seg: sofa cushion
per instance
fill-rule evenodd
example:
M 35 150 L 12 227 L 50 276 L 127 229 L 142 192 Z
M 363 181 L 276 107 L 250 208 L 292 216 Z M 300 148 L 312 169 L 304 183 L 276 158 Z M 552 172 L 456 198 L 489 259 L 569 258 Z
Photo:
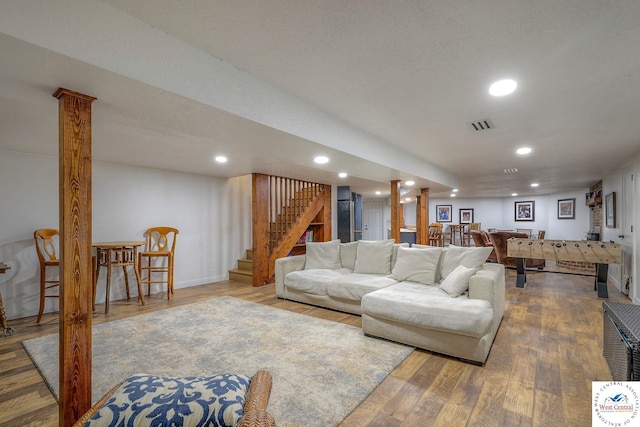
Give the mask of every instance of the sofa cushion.
M 397 260 L 397 254 L 400 247 L 410 248 L 410 244 L 408 243 L 394 243 L 393 246 L 391 261 L 391 267 L 390 265 L 391 270 L 392 270 Z
M 349 275 L 352 271 L 346 268 L 336 269 L 315 269 L 292 271 L 285 275 L 284 282 L 286 287 L 308 293 L 325 296 L 327 295 L 327 284 L 332 282 L 336 278 L 342 276 Z
M 358 241 L 353 241 L 355 242 L 341 243 L 340 248 L 340 252 L 341 264 L 343 268 L 348 268 L 353 271 L 355 267 L 356 258 Z
M 170 425 L 193 426 L 209 425 L 222 426 L 236 426 L 243 414 L 243 409 L 251 378 L 243 375 L 225 374 L 202 377 L 166 377 L 143 374 L 134 374 L 122 383 L 95 414 L 89 419 L 85 426 L 166 426 Z
M 373 317 L 416 326 L 478 338 L 484 335 L 490 327 L 493 317 L 493 309 L 487 300 L 470 299 L 465 296 L 452 298 L 437 285 L 427 285 L 409 282 L 400 282 L 394 285 L 366 294 L 362 300 L 362 312 Z
M 337 269 L 341 268 L 340 249 L 340 239 L 327 242 L 308 242 L 306 245 L 306 252 L 305 269 Z
M 442 249 L 439 247 L 415 248 L 399 247 L 397 254 L 397 258 L 392 270 L 393 277 L 400 281 L 406 280 L 426 284 L 433 284 L 436 280 L 436 272 Z
M 444 280 L 454 269 L 460 265 L 469 268 L 480 268 L 485 263 L 493 248 L 489 247 L 460 247 L 453 245 L 449 245 L 443 255 L 441 275 Z
M 391 274 L 391 262 L 394 242 L 393 238 L 388 240 L 372 241 L 362 240 L 358 241 L 357 250 L 357 254 L 354 271 L 356 273 L 383 274 Z
M 390 286 L 398 282 L 391 275 L 365 274 L 352 273 L 347 275 L 336 277 L 327 284 L 327 294 L 331 297 L 343 299 L 347 300 L 360 301 L 364 295 L 370 292 Z
M 439 287 L 453 297 L 458 297 L 469 289 L 469 280 L 472 275 L 476 273 L 477 269 L 475 268 L 468 268 L 462 265 L 459 265 L 444 279 Z

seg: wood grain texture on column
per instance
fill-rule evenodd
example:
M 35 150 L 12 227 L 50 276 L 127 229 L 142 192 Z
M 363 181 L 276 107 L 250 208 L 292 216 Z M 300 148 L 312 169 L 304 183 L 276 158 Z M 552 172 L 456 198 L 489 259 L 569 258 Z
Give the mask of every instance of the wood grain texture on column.
M 253 173 L 252 176 L 252 241 L 253 261 L 252 282 L 253 286 L 262 286 L 268 284 L 269 280 L 269 266 L 270 250 L 269 241 L 271 237 L 269 229 L 269 197 L 270 193 L 268 176 L 263 174 Z
M 400 243 L 400 216 L 399 211 L 401 207 L 400 204 L 400 180 L 393 180 L 390 182 L 391 198 L 391 238 L 395 240 L 396 243 Z
M 417 199 L 416 208 L 416 243 L 428 245 L 429 243 L 428 231 L 429 205 L 429 188 L 420 188 L 420 194 Z
M 65 89 L 60 88 L 52 95 L 59 100 L 59 211 L 60 245 L 60 305 L 59 346 L 60 350 L 59 425 L 64 427 L 73 425 L 78 418 L 91 407 L 92 341 L 91 327 L 92 323 L 92 268 L 91 255 L 92 233 L 92 198 L 91 133 L 91 104 L 96 98 Z

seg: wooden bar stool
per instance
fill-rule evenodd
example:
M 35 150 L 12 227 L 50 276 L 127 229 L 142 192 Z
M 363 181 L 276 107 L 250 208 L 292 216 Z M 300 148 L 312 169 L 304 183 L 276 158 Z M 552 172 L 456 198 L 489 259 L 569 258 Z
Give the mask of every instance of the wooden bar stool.
M 144 250 L 138 254 L 138 263 L 139 273 L 142 283 L 146 283 L 148 288 L 148 295 L 150 295 L 151 284 L 167 283 L 167 299 L 169 299 L 174 292 L 174 256 L 177 234 L 179 233 L 178 229 L 171 227 L 152 227 L 145 232 L 146 240 L 146 245 Z M 166 273 L 166 280 L 162 278 L 158 278 L 158 274 L 163 277 Z M 166 264 L 163 265 L 162 259 L 166 259 Z M 160 264 L 155 259 L 160 259 Z M 155 273 L 156 279 L 152 278 Z
M 59 298 L 59 293 L 52 294 L 48 291 L 60 287 L 60 279 L 47 279 L 47 269 L 52 267 L 59 268 L 60 261 L 57 257 L 56 252 L 56 242 L 59 237 L 59 232 L 55 229 L 39 229 L 34 232 L 34 236 L 37 254 L 40 266 L 40 287 L 39 310 L 36 323 L 40 322 L 44 311 L 45 301 L 46 298 Z

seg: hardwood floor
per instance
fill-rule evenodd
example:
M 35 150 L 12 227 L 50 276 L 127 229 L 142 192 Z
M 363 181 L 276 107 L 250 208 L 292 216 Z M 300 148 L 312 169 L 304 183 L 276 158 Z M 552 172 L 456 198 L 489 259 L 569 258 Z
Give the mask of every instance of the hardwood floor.
M 602 354 L 602 302 L 593 290 L 593 277 L 548 273 L 530 273 L 526 289 L 515 288 L 515 274 L 510 269 L 507 273 L 507 302 L 505 315 L 485 367 L 464 363 L 455 359 L 417 349 L 384 380 L 382 384 L 343 422 L 342 426 L 506 426 L 524 425 L 545 426 L 591 426 L 591 381 L 611 381 L 611 375 Z M 21 344 L 23 340 L 57 332 L 58 316 L 54 313 L 45 315 L 40 325 L 35 325 L 35 317 L 9 321 L 16 333 L 11 337 L 0 339 L 0 426 L 57 426 L 57 404 Z M 109 314 L 105 315 L 99 306 L 93 317 L 94 325 L 157 310 L 227 295 L 283 309 L 357 326 L 361 325 L 361 317 L 277 299 L 272 285 L 257 288 L 238 282 L 228 281 L 177 290 L 174 299 L 167 301 L 164 293 L 152 295 L 145 306 L 140 308 L 135 301 L 112 301 Z M 631 302 L 610 285 L 609 289 L 610 301 Z

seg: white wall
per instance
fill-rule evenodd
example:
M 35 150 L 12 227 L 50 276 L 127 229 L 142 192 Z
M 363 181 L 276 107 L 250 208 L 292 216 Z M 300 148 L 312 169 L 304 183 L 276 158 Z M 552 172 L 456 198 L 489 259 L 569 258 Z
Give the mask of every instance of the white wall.
M 98 162 L 93 162 L 93 241 L 142 240 L 144 231 L 151 226 L 170 225 L 181 230 L 177 240 L 174 278 L 176 289 L 223 280 L 228 277 L 228 269 L 234 268 L 237 258 L 243 257 L 244 250 L 251 247 L 251 176 L 245 176 L 228 180 L 206 176 Z M 0 218 L 0 260 L 12 267 L 0 279 L 1 291 L 9 320 L 37 314 L 39 295 L 39 268 L 33 240 L 33 231 L 39 228 L 59 228 L 58 213 L 58 157 L 27 154 L 0 150 L 0 199 L 2 203 L 2 214 Z M 116 269 L 112 278 L 111 300 L 125 298 L 122 270 Z M 98 284 L 97 301 L 104 302 L 106 272 L 102 270 Z M 48 298 L 46 312 L 57 310 L 58 302 Z M 131 283 L 135 284 L 135 275 L 130 271 Z M 138 295 L 134 284 L 132 293 Z
M 429 223 L 436 222 L 436 205 L 452 205 L 452 224 L 459 224 L 459 209 L 474 209 L 474 222 L 480 222 L 482 229 L 492 228 L 501 229 L 531 228 L 536 232 L 540 230 L 545 230 L 547 239 L 583 240 L 589 228 L 590 211 L 584 202 L 584 194 L 589 190 L 585 188 L 577 191 L 542 196 L 528 197 L 494 198 L 476 198 L 460 199 L 456 198 L 430 199 L 429 208 L 430 215 Z M 534 221 L 515 221 L 515 202 L 535 201 Z M 557 208 L 558 200 L 575 198 L 575 219 L 557 219 Z M 405 204 L 405 209 L 415 212 L 415 203 Z M 415 218 L 414 212 L 411 218 Z

